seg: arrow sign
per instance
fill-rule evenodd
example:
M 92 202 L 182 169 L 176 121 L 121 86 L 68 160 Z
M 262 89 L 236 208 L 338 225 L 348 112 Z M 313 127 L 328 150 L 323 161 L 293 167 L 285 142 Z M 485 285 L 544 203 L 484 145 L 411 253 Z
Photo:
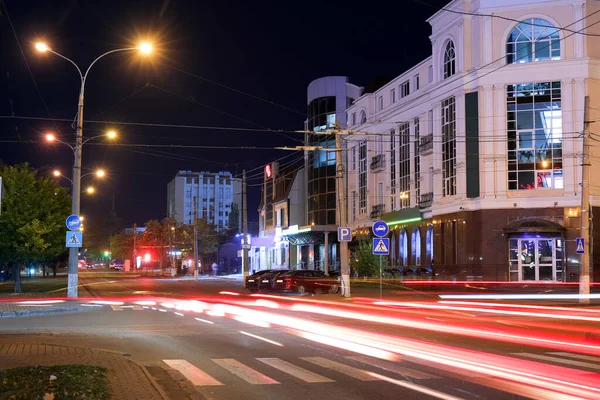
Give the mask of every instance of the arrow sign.
M 66 247 L 73 247 L 77 248 L 82 247 L 82 232 L 76 232 L 72 231 L 66 233 Z
M 388 255 L 389 253 L 389 238 L 374 238 L 373 241 L 373 254 L 376 255 Z

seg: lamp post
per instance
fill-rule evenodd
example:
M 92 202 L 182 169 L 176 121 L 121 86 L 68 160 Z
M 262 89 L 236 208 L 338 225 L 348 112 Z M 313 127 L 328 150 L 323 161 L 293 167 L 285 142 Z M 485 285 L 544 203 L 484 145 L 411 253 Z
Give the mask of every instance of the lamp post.
M 74 148 L 72 147 L 74 154 L 74 161 L 72 179 L 72 214 L 79 215 L 80 211 L 81 164 L 82 156 L 82 146 L 86 142 L 94 138 L 90 138 L 84 142 L 83 137 L 83 118 L 85 82 L 92 66 L 102 58 L 110 54 L 126 51 L 137 50 L 144 54 L 148 54 L 152 52 L 152 47 L 149 43 L 144 43 L 137 47 L 125 48 L 111 50 L 99 56 L 92 62 L 84 74 L 75 62 L 52 49 L 44 43 L 38 42 L 35 46 L 39 52 L 49 52 L 71 63 L 78 71 L 80 78 L 81 84 L 78 102 L 77 125 Z M 67 296 L 71 298 L 78 298 L 78 255 L 79 249 L 71 247 L 69 251 L 68 282 Z M 47 140 L 51 141 L 56 138 L 52 135 L 47 135 Z M 110 138 L 117 135 L 110 132 L 105 135 Z

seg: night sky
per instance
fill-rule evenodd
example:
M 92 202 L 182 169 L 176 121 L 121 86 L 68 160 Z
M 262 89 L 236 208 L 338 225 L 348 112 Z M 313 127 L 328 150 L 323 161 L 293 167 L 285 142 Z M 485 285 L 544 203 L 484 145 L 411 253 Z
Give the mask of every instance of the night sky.
M 354 85 L 367 86 L 379 76 L 395 77 L 430 55 L 430 26 L 425 20 L 447 1 L 433 0 L 359 4 L 340 1 L 217 1 L 121 0 L 117 1 L 87 0 L 5 0 L 0 15 L 0 161 L 9 164 L 28 162 L 36 168 L 57 168 L 70 177 L 73 159 L 70 148 L 47 144 L 40 139 L 50 130 L 66 141 L 72 141 L 75 134 L 70 122 L 8 118 L 1 117 L 14 116 L 74 120 L 80 81 L 74 66 L 56 56 L 35 52 L 34 43 L 40 39 L 85 69 L 94 58 L 111 49 L 134 46 L 141 40 L 153 41 L 157 52 L 146 58 L 132 52 L 106 56 L 94 66 L 86 84 L 84 119 L 103 123 L 84 123 L 84 137 L 99 135 L 111 127 L 119 131 L 119 146 L 105 146 L 102 138 L 84 146 L 83 163 L 84 173 L 95 167 L 104 167 L 110 177 L 102 183 L 94 182 L 99 194 L 93 198 L 82 196 L 82 214 L 99 223 L 108 216 L 114 192 L 117 215 L 128 225 L 166 216 L 166 185 L 179 169 L 241 172 L 245 167 L 249 172 L 249 219 L 256 222 L 261 176 L 256 168 L 273 159 L 287 156 L 284 162 L 299 161 L 301 155 L 271 149 L 275 147 L 301 145 L 302 134 L 252 131 L 256 128 L 289 130 L 302 129 L 306 111 L 306 89 L 311 80 L 328 75 L 346 75 Z M 169 145 L 198 146 L 257 146 L 267 150 L 182 148 Z M 150 124 L 189 125 L 209 129 L 158 127 Z M 115 122 L 145 123 L 149 126 L 119 125 Z M 251 130 L 215 130 L 207 127 L 242 128 Z M 134 147 L 130 144 L 161 145 L 157 147 Z M 11 21 L 22 49 L 22 54 L 7 16 Z

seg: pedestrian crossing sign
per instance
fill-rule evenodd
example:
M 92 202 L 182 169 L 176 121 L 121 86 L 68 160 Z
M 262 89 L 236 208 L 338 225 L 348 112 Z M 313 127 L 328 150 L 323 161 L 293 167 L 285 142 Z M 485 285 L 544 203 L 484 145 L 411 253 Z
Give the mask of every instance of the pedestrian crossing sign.
M 66 247 L 73 247 L 77 248 L 82 247 L 82 232 L 78 231 L 70 231 L 66 233 Z
M 373 241 L 373 254 L 376 255 L 388 255 L 389 253 L 389 238 L 374 238 Z
M 579 238 L 576 238 L 576 254 L 584 254 L 585 239 L 581 237 L 577 237 Z

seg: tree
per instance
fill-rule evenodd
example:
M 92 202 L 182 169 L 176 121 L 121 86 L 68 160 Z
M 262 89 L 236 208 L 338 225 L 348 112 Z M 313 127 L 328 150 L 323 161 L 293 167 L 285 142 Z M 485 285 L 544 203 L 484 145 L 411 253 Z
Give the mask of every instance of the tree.
M 64 243 L 65 235 L 64 222 L 70 211 L 70 198 L 64 188 L 60 187 L 55 181 L 42 176 L 27 164 L 22 164 L 15 166 L 0 166 L 0 171 L 5 189 L 0 217 L 0 262 L 10 266 L 15 280 L 15 292 L 21 292 L 20 271 L 21 265 L 34 262 L 42 263 L 55 262 L 66 250 Z
M 350 266 L 357 272 L 359 276 L 367 277 L 374 276 L 379 274 L 380 257 L 372 253 L 373 249 L 372 241 L 367 237 L 359 237 L 359 247 L 351 258 L 350 262 Z M 387 266 L 387 256 L 383 262 Z
M 228 223 L 230 234 L 234 235 L 240 233 L 240 214 L 239 205 L 236 203 L 232 203 Z

